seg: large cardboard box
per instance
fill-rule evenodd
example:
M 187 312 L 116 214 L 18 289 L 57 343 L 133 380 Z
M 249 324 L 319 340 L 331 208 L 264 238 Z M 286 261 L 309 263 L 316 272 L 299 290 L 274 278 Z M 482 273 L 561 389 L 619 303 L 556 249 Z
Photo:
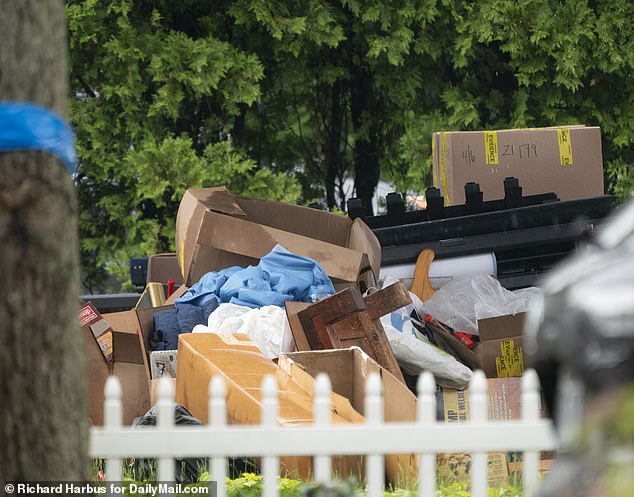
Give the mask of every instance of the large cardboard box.
M 144 415 L 150 407 L 150 374 L 146 344 L 153 327 L 153 314 L 170 306 L 135 311 L 134 310 L 104 314 L 103 318 L 112 329 L 112 340 L 113 358 L 111 362 L 106 362 L 89 326 L 83 326 L 87 359 L 87 369 L 86 374 L 88 386 L 89 418 L 92 425 L 98 426 L 103 425 L 104 399 L 104 388 L 106 380 L 112 374 L 119 378 L 122 390 L 123 424 L 130 424 L 135 417 Z
M 296 368 L 292 371 L 279 367 L 272 361 L 264 356 L 245 334 L 203 334 L 183 334 L 179 337 L 178 360 L 176 380 L 176 402 L 184 406 L 196 417 L 204 423 L 208 422 L 208 399 L 209 383 L 212 377 L 218 375 L 224 379 L 226 386 L 227 418 L 230 424 L 259 424 L 261 420 L 262 397 L 261 386 L 265 375 L 271 375 L 276 378 L 278 386 L 279 414 L 277 422 L 285 426 L 294 426 L 312 422 L 314 379 L 300 368 Z M 338 423 L 364 422 L 363 416 L 354 410 L 347 399 L 333 392 L 331 396 L 331 422 Z M 307 456 L 291 456 L 280 458 L 282 473 L 290 477 L 306 479 L 312 475 L 311 458 Z M 363 479 L 363 458 L 354 456 L 333 457 L 333 471 L 340 476 L 351 475 Z
M 380 245 L 376 237 L 363 221 L 314 209 L 278 202 L 240 198 L 230 195 L 223 186 L 218 188 L 191 189 L 186 192 L 179 207 L 176 223 L 176 243 L 179 264 L 186 284 L 190 286 L 208 272 L 236 265 L 244 267 L 257 264 L 259 259 L 268 253 L 279 243 L 291 252 L 314 259 L 319 263 L 335 283 L 356 283 L 361 275 L 371 271 L 374 277 L 378 277 L 380 265 Z
M 510 378 L 487 378 L 487 405 L 488 419 L 492 421 L 508 421 L 521 419 L 521 411 L 522 407 L 521 390 L 522 377 L 512 377 Z M 448 423 L 463 423 L 468 421 L 470 416 L 470 394 L 469 389 L 459 390 L 439 387 L 437 394 L 437 418 Z M 508 456 L 513 462 L 507 463 L 507 453 L 491 453 L 489 457 L 489 486 L 507 485 L 509 473 L 521 469 L 519 454 L 512 454 Z M 449 480 L 469 478 L 470 459 L 469 454 L 459 454 L 442 454 L 438 459 L 439 474 Z M 554 457 L 553 453 L 549 451 L 542 453 L 541 465 L 548 466 L 548 461 Z M 540 406 L 540 413 L 543 418 L 547 416 L 543 402 Z
M 488 391 L 487 396 L 488 420 L 512 420 L 521 418 L 521 378 L 489 378 L 487 382 Z M 460 390 L 445 388 L 440 388 L 437 394 L 437 403 L 438 417 L 448 423 L 466 423 L 469 419 L 469 389 Z M 440 454 L 438 460 L 438 469 L 440 477 L 447 480 L 461 480 L 470 478 L 470 455 L 462 453 Z M 509 471 L 507 463 L 507 457 L 505 453 L 490 453 L 488 460 L 488 477 L 490 486 L 503 486 L 508 484 Z
M 522 378 L 518 377 L 510 378 L 487 378 L 487 396 L 488 420 L 517 420 L 521 418 L 521 386 Z M 437 393 L 437 417 L 449 423 L 460 423 L 467 422 L 469 418 L 469 389 L 460 390 L 440 387 Z
M 406 385 L 378 364 L 357 346 L 345 349 L 295 352 L 281 355 L 279 359 L 279 366 L 288 371 L 291 376 L 296 376 L 296 371 L 301 368 L 313 377 L 320 373 L 327 373 L 330 378 L 332 391 L 348 399 L 356 411 L 364 415 L 365 382 L 371 372 L 378 373 L 382 381 L 384 404 L 384 420 L 391 423 L 400 422 L 415 422 L 417 413 L 416 398 Z M 385 457 L 385 464 L 388 481 L 395 485 L 418 477 L 418 456 L 413 454 L 392 454 Z
M 475 349 L 479 366 L 488 378 L 498 378 L 522 376 L 524 371 L 523 338 L 523 327 L 526 313 L 520 313 L 513 315 L 506 315 L 478 320 L 478 327 L 480 342 Z
M 479 182 L 485 201 L 504 198 L 503 179 L 510 176 L 518 178 L 524 195 L 554 192 L 562 201 L 604 195 L 603 168 L 600 127 L 563 126 L 550 128 L 501 130 L 495 131 L 444 132 L 434 133 L 432 139 L 432 156 L 434 184 L 445 198 L 445 206 L 465 203 L 464 183 Z

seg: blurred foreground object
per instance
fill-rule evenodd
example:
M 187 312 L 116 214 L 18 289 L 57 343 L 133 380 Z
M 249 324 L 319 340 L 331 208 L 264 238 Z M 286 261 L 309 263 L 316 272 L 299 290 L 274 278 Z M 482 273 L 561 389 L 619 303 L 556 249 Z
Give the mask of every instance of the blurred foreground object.
M 541 380 L 548 410 L 553 415 L 560 439 L 560 456 L 541 489 L 541 496 L 634 496 L 634 361 L 634 198 L 619 207 L 588 245 L 553 271 L 542 285 L 544 294 L 529 311 L 526 324 L 526 351 Z

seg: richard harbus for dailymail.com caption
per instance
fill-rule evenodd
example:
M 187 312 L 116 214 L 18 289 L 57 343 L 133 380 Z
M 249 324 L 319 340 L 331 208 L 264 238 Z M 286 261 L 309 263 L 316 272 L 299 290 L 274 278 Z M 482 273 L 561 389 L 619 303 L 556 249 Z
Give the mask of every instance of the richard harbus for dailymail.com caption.
M 217 489 L 216 482 L 210 481 L 187 485 L 173 482 L 144 483 L 138 482 L 101 482 L 9 482 L 4 484 L 4 491 L 7 496 L 18 495 L 111 495 L 145 495 L 149 496 L 178 495 L 199 495 L 213 497 L 217 497 Z

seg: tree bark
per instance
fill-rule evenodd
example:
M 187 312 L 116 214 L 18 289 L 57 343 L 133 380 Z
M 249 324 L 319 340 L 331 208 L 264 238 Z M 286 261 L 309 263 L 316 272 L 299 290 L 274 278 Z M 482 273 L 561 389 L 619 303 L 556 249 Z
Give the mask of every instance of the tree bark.
M 88 478 L 86 398 L 84 380 L 83 338 L 78 325 L 79 287 L 77 217 L 76 194 L 69 174 L 59 161 L 46 152 L 0 152 L 0 274 L 3 280 L 0 303 L 0 480 L 84 480 Z M 68 100 L 67 44 L 63 0 L 2 0 L 0 8 L 0 100 L 36 103 L 50 109 L 66 119 Z
M 376 133 L 377 131 L 373 123 L 372 114 L 376 111 L 373 96 L 373 81 L 371 73 L 353 62 L 351 72 L 351 119 L 355 133 L 354 156 L 355 180 L 354 180 L 356 196 L 361 199 L 366 211 L 366 215 L 373 215 L 372 201 L 376 187 L 380 178 L 380 167 Z

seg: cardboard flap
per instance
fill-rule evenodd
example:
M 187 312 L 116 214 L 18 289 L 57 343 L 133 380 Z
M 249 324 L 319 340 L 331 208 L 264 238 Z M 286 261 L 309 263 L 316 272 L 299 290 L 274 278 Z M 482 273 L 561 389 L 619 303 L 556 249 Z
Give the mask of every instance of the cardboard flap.
M 199 243 L 204 245 L 213 246 L 218 249 L 243 256 L 259 259 L 268 253 L 279 243 L 291 252 L 316 260 L 331 277 L 352 282 L 356 281 L 362 265 L 363 253 L 326 242 L 237 218 L 212 213 L 204 218 L 199 237 Z M 242 237 L 234 237 L 235 233 L 250 233 L 248 242 Z
M 285 301 L 285 306 L 286 314 L 294 341 L 296 351 L 307 351 L 311 350 L 310 345 L 297 314 L 313 304 L 306 302 Z
M 224 186 L 223 187 L 195 189 L 188 190 L 191 195 L 198 200 L 208 209 L 213 211 L 235 216 L 246 216 L 246 213 L 242 209 L 234 197 L 229 194 Z
M 366 271 L 368 264 L 377 280 L 378 279 L 381 265 L 381 246 L 376 236 L 368 226 L 360 218 L 356 218 L 351 226 L 350 237 L 348 247 L 353 250 L 356 250 L 365 253 L 368 259 L 364 259 L 361 271 Z
M 506 315 L 482 319 L 478 320 L 478 329 L 481 342 L 488 340 L 494 340 L 522 336 L 525 317 L 525 313 L 519 313 L 514 315 Z
M 112 332 L 113 338 L 114 361 L 121 363 L 144 364 L 144 348 L 141 342 L 142 338 L 140 334 L 128 332 L 114 331 Z
M 238 197 L 236 199 L 240 206 L 246 214 L 249 221 L 303 236 L 320 240 L 340 246 L 347 246 L 352 221 L 346 216 L 338 215 L 312 208 L 276 201 L 249 199 Z
M 175 285 L 181 285 L 183 282 L 183 277 L 178 262 L 177 253 L 163 253 L 149 256 L 148 260 L 147 279 L 148 282 L 152 282 L 167 283 L 170 279 L 175 281 Z

